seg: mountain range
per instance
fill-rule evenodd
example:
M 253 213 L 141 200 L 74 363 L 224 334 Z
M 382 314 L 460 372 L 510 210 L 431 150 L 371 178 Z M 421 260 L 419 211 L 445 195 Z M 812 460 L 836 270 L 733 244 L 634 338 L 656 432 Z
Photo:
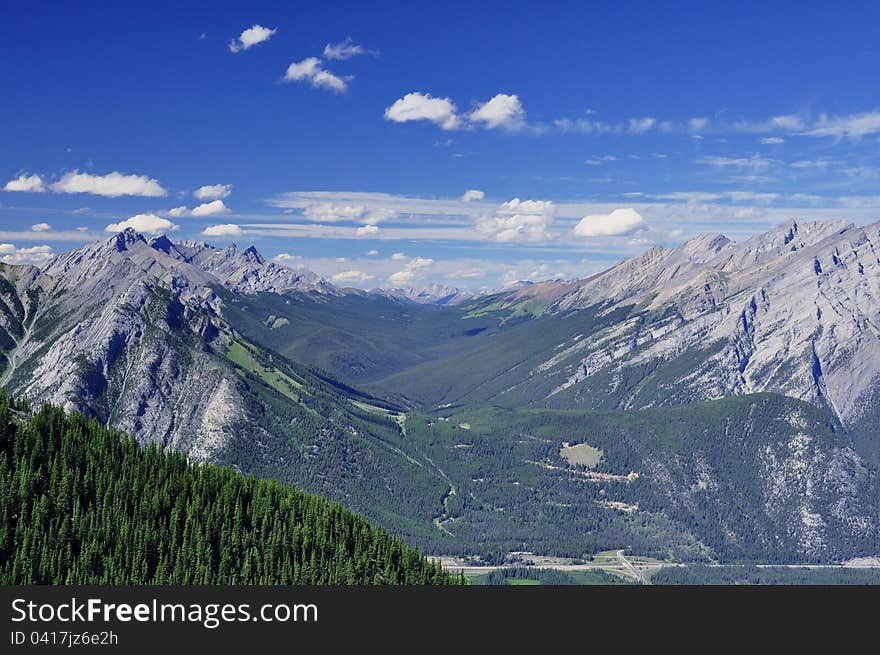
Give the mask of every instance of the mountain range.
M 861 227 L 835 221 L 804 223 L 793 221 L 738 244 L 719 234 L 702 235 L 676 248 L 655 248 L 586 279 L 525 284 L 497 292 L 472 293 L 443 287 L 365 292 L 338 288 L 313 273 L 268 262 L 255 250 L 145 237 L 131 230 L 58 256 L 43 267 L 0 265 L 0 383 L 13 394 L 83 412 L 106 426 L 185 452 L 191 459 L 229 465 L 244 472 L 289 482 L 339 501 L 431 551 L 501 557 L 520 550 L 575 556 L 618 547 L 685 560 L 830 561 L 876 554 L 880 536 L 880 393 L 880 224 Z

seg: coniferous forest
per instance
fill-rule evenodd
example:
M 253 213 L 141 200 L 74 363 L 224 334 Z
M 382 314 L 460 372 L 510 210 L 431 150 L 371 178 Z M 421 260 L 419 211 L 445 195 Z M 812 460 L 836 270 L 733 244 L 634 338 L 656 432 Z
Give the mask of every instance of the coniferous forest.
M 0 392 L 0 584 L 268 584 L 329 585 L 393 584 L 448 584 L 460 581 L 398 539 L 370 525 L 365 519 L 321 498 L 272 481 L 253 479 L 225 467 L 191 465 L 184 455 L 152 445 L 141 449 L 134 439 L 106 429 L 93 420 L 46 405 L 32 414 L 25 403 L 17 403 Z

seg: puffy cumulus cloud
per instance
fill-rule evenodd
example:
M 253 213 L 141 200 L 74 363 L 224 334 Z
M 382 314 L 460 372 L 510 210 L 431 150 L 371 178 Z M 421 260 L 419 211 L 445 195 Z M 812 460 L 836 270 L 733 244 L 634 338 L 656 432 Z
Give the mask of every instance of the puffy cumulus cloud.
M 54 257 L 54 253 L 51 247 L 47 245 L 42 245 L 22 248 L 8 243 L 0 243 L 0 261 L 9 264 L 30 264 L 38 266 L 46 262 Z
M 73 171 L 66 174 L 59 180 L 51 185 L 51 189 L 58 193 L 85 193 L 107 197 L 133 196 L 152 197 L 165 197 L 168 193 L 157 180 L 141 175 L 132 175 L 114 172 L 104 175 L 95 175 Z
M 176 225 L 167 219 L 161 217 L 150 213 L 145 214 L 139 214 L 117 223 L 112 223 L 106 226 L 105 231 L 110 232 L 120 232 L 126 229 L 131 228 L 139 232 L 150 234 L 158 234 L 177 229 Z
M 35 232 L 46 232 L 52 230 L 52 226 L 48 223 L 42 222 L 43 223 L 38 223 L 31 226 L 31 230 Z
M 364 225 L 366 226 L 359 227 L 356 231 L 356 237 L 365 237 L 374 236 L 378 234 L 381 229 L 374 225 Z
M 384 117 L 388 120 L 399 123 L 414 121 L 426 120 L 435 124 L 446 130 L 453 130 L 461 127 L 461 121 L 456 112 L 456 105 L 448 98 L 439 98 L 417 92 L 407 94 L 397 100 L 385 110 Z
M 461 202 L 469 202 L 475 200 L 483 200 L 485 197 L 485 193 L 481 190 L 474 189 L 470 189 L 465 191 L 461 198 Z
M 324 68 L 320 59 L 315 57 L 310 57 L 299 62 L 294 62 L 289 65 L 283 79 L 289 82 L 305 82 L 316 88 L 322 88 L 339 92 L 347 91 L 347 81 Z
M 360 45 L 354 43 L 351 37 L 347 37 L 344 41 L 334 44 L 327 43 L 323 51 L 323 56 L 330 60 L 346 60 L 356 56 L 370 54 L 370 51 Z
M 40 175 L 35 174 L 30 176 L 23 174 L 18 177 L 6 183 L 2 190 L 12 192 L 23 192 L 42 193 L 47 190 Z
M 205 185 L 198 188 L 193 195 L 200 200 L 206 200 L 223 199 L 227 197 L 231 194 L 232 188 L 232 184 L 217 184 L 215 185 Z
M 606 215 L 601 214 L 585 216 L 574 228 L 574 233 L 579 236 L 587 237 L 608 236 L 620 236 L 632 234 L 645 226 L 645 222 L 642 216 L 632 208 L 617 209 Z
M 302 256 L 289 254 L 290 253 L 280 253 L 274 257 L 273 260 L 278 263 L 287 265 L 293 262 L 302 260 L 304 258 Z
M 374 276 L 358 270 L 346 270 L 348 271 L 343 271 L 332 276 L 331 279 L 334 283 L 363 283 L 374 279 Z
M 414 257 L 408 261 L 402 270 L 392 273 L 388 278 L 388 282 L 395 285 L 410 284 L 424 276 L 424 269 L 429 268 L 435 264 L 434 259 L 419 257 Z M 393 255 L 391 259 L 396 259 Z M 398 255 L 403 253 L 394 253 Z
M 497 94 L 487 102 L 478 105 L 476 109 L 469 114 L 469 119 L 473 122 L 481 125 L 487 129 L 494 129 L 499 128 L 514 131 L 524 128 L 526 124 L 526 113 L 517 95 Z
M 180 206 L 171 209 L 167 212 L 169 216 L 176 218 L 188 216 L 191 210 L 185 206 Z
M 391 255 L 391 260 L 398 261 L 400 261 L 408 259 L 408 256 L 404 253 L 400 252 L 396 252 Z
M 499 206 L 494 215 L 481 216 L 476 219 L 476 229 L 494 241 L 503 242 L 537 242 L 551 240 L 554 235 L 549 229 L 554 220 L 555 206 L 551 201 L 522 200 L 515 198 Z
M 228 45 L 230 52 L 237 53 L 269 40 L 278 30 L 264 27 L 256 23 L 254 26 L 246 29 L 236 38 L 231 40 Z
M 381 253 L 378 250 L 374 249 L 373 249 L 365 253 L 369 256 L 377 256 Z
M 221 224 L 208 227 L 201 233 L 206 236 L 229 237 L 238 237 L 243 236 L 244 232 L 239 225 L 233 224 Z
M 230 210 L 220 199 L 199 205 L 191 210 L 191 215 L 194 217 L 199 217 L 210 216 L 229 213 Z

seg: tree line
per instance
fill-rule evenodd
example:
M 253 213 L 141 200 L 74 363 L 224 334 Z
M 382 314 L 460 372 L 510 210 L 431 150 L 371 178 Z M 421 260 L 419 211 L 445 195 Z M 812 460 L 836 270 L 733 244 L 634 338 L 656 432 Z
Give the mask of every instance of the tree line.
M 439 584 L 462 583 L 415 549 L 338 505 L 277 482 L 246 477 L 229 468 L 189 463 L 184 455 L 153 445 L 141 448 L 134 439 L 104 428 L 93 420 L 46 405 L 32 413 L 26 403 L 16 402 L 0 391 L 0 584 L 283 584 L 306 585 Z

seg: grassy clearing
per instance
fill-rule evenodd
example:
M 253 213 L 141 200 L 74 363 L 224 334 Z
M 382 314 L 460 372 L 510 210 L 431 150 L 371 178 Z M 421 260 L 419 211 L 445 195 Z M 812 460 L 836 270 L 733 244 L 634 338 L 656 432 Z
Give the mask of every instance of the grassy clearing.
M 300 398 L 298 391 L 302 390 L 302 384 L 277 369 L 264 366 L 256 360 L 250 350 L 244 345 L 234 340 L 230 345 L 225 356 L 237 366 L 257 377 L 266 384 L 291 400 L 299 402 Z
M 362 410 L 375 414 L 392 418 L 398 425 L 401 432 L 402 436 L 406 437 L 406 419 L 407 417 L 405 413 L 398 413 L 388 409 L 351 399 L 350 402 Z
M 603 456 L 602 451 L 586 443 L 571 445 L 564 445 L 560 451 L 560 455 L 567 461 L 569 465 L 583 465 L 592 468 L 599 464 Z

